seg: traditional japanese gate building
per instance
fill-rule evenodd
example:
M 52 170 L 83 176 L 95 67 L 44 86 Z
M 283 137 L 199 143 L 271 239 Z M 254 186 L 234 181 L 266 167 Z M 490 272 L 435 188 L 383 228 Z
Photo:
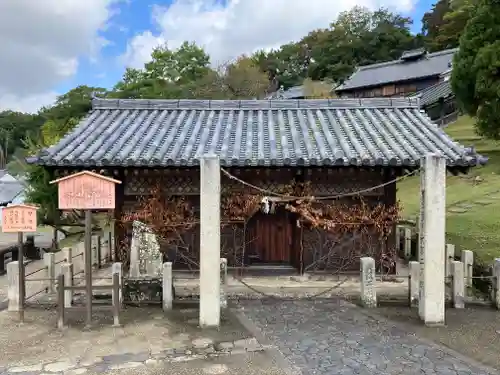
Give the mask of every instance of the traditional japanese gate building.
M 342 202 L 349 205 L 356 200 L 348 194 L 354 193 L 370 204 L 395 205 L 396 198 L 396 178 L 419 168 L 420 158 L 429 153 L 437 153 L 446 157 L 449 171 L 459 173 L 477 164 L 478 157 L 453 141 L 421 112 L 417 98 L 380 99 L 210 101 L 206 100 L 126 100 L 94 99 L 92 109 L 86 118 L 57 144 L 47 149 L 33 161 L 46 167 L 56 177 L 82 170 L 93 170 L 124 182 L 116 187 L 117 207 L 114 214 L 118 221 L 127 210 L 134 210 L 139 197 L 151 194 L 151 188 L 160 181 L 164 191 L 173 196 L 183 196 L 196 210 L 199 205 L 199 158 L 206 154 L 218 154 L 222 166 L 234 179 L 222 174 L 222 195 L 253 190 L 237 179 L 266 190 L 278 191 L 293 181 L 309 184 L 313 197 L 344 195 Z M 264 265 L 273 269 L 318 270 L 358 269 L 357 260 L 344 265 L 346 252 L 381 254 L 395 245 L 393 233 L 380 242 L 373 238 L 372 243 L 355 231 L 334 235 L 323 229 L 300 225 L 297 214 L 280 205 L 271 213 L 257 212 L 242 224 L 222 226 L 222 254 L 228 258 L 230 266 L 255 268 Z M 183 244 L 176 243 L 177 249 L 185 248 L 195 264 L 199 251 L 199 228 L 195 226 L 181 235 Z M 117 226 L 118 243 L 127 246 L 125 229 Z M 171 252 L 175 267 L 187 266 L 189 262 Z

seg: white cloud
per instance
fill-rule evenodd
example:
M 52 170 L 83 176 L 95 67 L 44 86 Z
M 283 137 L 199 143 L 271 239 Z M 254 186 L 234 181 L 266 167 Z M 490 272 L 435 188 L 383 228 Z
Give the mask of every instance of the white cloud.
M 113 12 L 111 6 L 116 0 L 6 0 L 0 0 L 0 109 L 13 109 L 25 111 L 36 111 L 40 106 L 52 103 L 56 95 L 53 91 L 55 86 L 76 73 L 79 59 L 83 57 L 94 58 L 106 42 L 98 33 L 106 27 Z
M 215 62 L 226 61 L 243 53 L 250 53 L 260 49 L 268 49 L 299 39 L 311 30 L 328 26 L 341 12 L 349 9 L 356 5 L 365 6 L 373 9 L 382 6 L 398 11 L 409 11 L 418 0 L 249 0 L 227 0 L 225 5 L 216 0 L 174 0 L 170 6 L 157 6 L 153 8 L 153 19 L 157 27 L 156 34 L 151 31 L 146 31 L 133 37 L 128 43 L 127 50 L 123 58 L 127 66 L 140 67 L 149 60 L 152 48 L 162 43 L 167 43 L 169 47 L 176 48 L 184 41 L 194 41 L 205 48 Z

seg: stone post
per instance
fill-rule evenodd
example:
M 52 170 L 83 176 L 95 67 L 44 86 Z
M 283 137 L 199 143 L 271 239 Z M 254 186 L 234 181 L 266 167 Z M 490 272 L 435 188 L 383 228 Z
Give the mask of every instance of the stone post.
M 468 250 L 462 250 L 461 255 L 461 261 L 463 264 L 464 268 L 464 272 L 465 282 L 466 288 L 470 288 L 472 287 L 473 265 L 473 260 L 474 256 L 472 251 Z
M 163 311 L 167 311 L 172 309 L 173 301 L 173 294 L 172 292 L 173 286 L 172 263 L 173 262 L 165 262 L 163 264 L 162 287 L 162 299 Z
M 404 231 L 404 251 L 405 259 L 410 259 L 412 255 L 412 232 L 411 228 L 405 228 Z
M 95 236 L 92 236 L 92 246 L 91 253 L 92 265 L 93 267 L 97 267 L 98 265 L 98 246 L 97 244 L 99 240 L 99 237 Z
M 8 311 L 19 311 L 20 305 L 19 277 L 19 261 L 12 261 L 7 264 L 8 293 Z
M 55 293 L 55 280 L 56 276 L 55 267 L 55 253 L 50 252 L 46 253 L 45 253 L 43 258 L 45 266 L 47 270 L 47 278 L 49 279 L 47 285 L 48 289 L 48 293 Z
M 360 259 L 361 263 L 361 299 L 363 306 L 371 308 L 377 306 L 376 292 L 375 287 L 375 260 L 370 257 L 363 257 Z
M 220 304 L 221 308 L 225 309 L 228 305 L 226 289 L 227 285 L 227 259 L 225 258 L 221 258 L 220 261 L 220 279 L 221 283 L 220 300 Z
M 493 301 L 496 308 L 500 310 L 500 258 L 495 258 L 494 262 L 493 271 L 493 275 L 496 277 L 492 279 L 494 294 L 494 301 Z
M 119 293 L 119 301 L 121 305 L 123 302 L 123 276 L 122 263 L 120 262 L 116 262 L 112 264 L 112 275 L 114 274 L 118 274 L 119 276 L 119 286 L 120 284 Z
M 452 263 L 455 259 L 455 245 L 451 244 L 446 244 L 445 267 L 446 265 L 446 277 L 449 277 L 453 275 L 452 272 Z
M 66 262 L 61 264 L 61 273 L 63 274 L 64 278 L 64 287 L 66 288 L 68 285 L 69 287 L 73 286 L 73 264 L 68 262 Z M 64 306 L 66 307 L 70 307 L 72 306 L 73 298 L 73 290 L 69 289 L 64 289 Z
M 451 261 L 452 290 L 452 297 L 454 308 L 461 309 L 465 307 L 465 295 L 464 272 L 464 268 L 462 262 L 458 261 Z
M 73 252 L 71 247 L 66 247 L 62 249 L 65 262 L 69 263 L 73 263 Z
M 409 281 L 409 290 L 410 306 L 414 306 L 418 305 L 419 292 L 419 288 L 420 282 L 419 284 L 420 272 L 420 263 L 416 261 L 409 261 L 409 273 L 410 277 Z
M 445 321 L 445 230 L 446 162 L 445 158 L 435 155 L 427 155 L 421 162 L 421 205 L 419 219 L 419 260 L 421 267 L 419 294 L 419 315 L 426 325 L 443 325 Z
M 200 255 L 200 310 L 199 321 L 200 327 L 218 327 L 220 323 L 220 187 L 221 181 L 220 172 L 220 163 L 217 156 L 204 156 L 200 162 Z
M 96 239 L 96 264 L 98 269 L 100 269 L 102 265 L 102 245 L 101 240 L 102 242 L 102 238 L 101 236 L 97 236 Z
M 403 227 L 397 225 L 395 229 L 395 233 L 396 251 L 398 254 L 401 249 L 401 235 Z
M 107 245 L 106 258 L 106 262 L 109 263 L 111 262 L 112 256 L 112 235 L 111 228 L 107 233 Z
M 130 256 L 129 277 L 136 278 L 140 276 L 140 237 L 139 239 L 140 234 L 137 226 L 133 225 L 130 252 Z

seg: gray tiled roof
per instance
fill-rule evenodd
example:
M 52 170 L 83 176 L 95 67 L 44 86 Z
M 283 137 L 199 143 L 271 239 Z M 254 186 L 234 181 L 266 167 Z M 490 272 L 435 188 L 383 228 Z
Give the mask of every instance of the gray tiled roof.
M 279 90 L 273 93 L 266 97 L 266 99 L 295 99 L 304 98 L 305 96 L 304 87 L 305 86 L 302 85 L 298 86 L 293 86 L 286 90 Z
M 452 90 L 450 81 L 442 81 L 438 83 L 416 93 L 411 96 L 420 98 L 420 104 L 422 108 L 435 103 L 442 98 L 445 99 L 449 97 L 454 95 Z
M 372 99 L 276 100 L 215 101 L 203 100 L 126 100 L 94 99 L 91 112 L 71 133 L 30 162 L 48 165 L 89 167 L 100 166 L 197 166 L 202 155 L 213 154 L 219 155 L 222 166 L 288 166 L 303 165 L 376 166 L 397 165 L 414 166 L 419 164 L 420 158 L 429 153 L 440 153 L 446 157 L 448 165 L 476 165 L 476 157 L 468 155 L 462 146 L 454 142 L 419 109 L 418 98 Z
M 0 181 L 0 205 L 5 205 L 9 203 L 22 192 L 23 192 L 25 188 L 24 184 L 18 181 L 8 182 Z
M 433 76 L 437 76 L 449 69 L 454 55 L 457 49 L 449 49 L 433 53 L 429 53 L 420 59 L 405 61 L 401 59 L 370 65 L 360 66 L 343 85 L 336 89 L 338 91 L 349 90 L 385 84 L 393 82 L 418 79 Z

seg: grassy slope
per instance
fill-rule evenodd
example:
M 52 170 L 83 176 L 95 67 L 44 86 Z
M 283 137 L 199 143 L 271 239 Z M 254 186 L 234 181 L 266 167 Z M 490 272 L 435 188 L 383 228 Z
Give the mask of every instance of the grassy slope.
M 455 123 L 446 128 L 446 132 L 456 141 L 467 146 L 473 145 L 479 153 L 489 157 L 489 161 L 486 166 L 473 168 L 467 176 L 448 176 L 447 181 L 447 241 L 456 245 L 457 250 L 468 249 L 475 251 L 477 260 L 490 263 L 491 259 L 500 256 L 500 142 L 486 140 L 476 135 L 474 131 L 474 120 L 464 115 Z M 419 176 L 408 179 L 398 184 L 398 196 L 403 206 L 404 218 L 413 218 L 418 214 L 419 206 Z

